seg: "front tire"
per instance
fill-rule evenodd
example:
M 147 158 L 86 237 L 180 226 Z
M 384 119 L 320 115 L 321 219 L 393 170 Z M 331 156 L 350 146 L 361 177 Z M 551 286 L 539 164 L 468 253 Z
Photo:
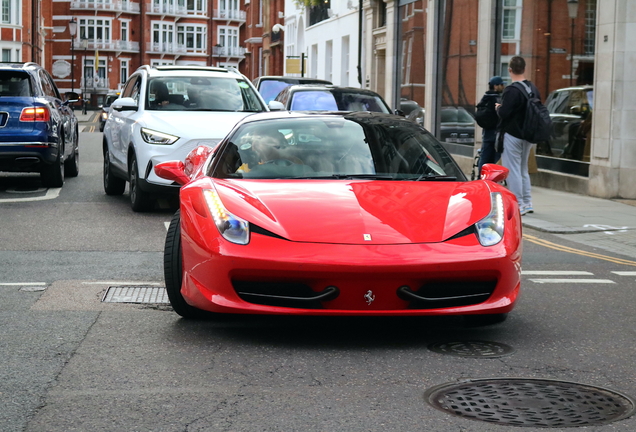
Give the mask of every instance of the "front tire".
M 164 275 L 167 295 L 172 306 L 175 312 L 184 318 L 189 319 L 202 318 L 205 313 L 201 310 L 187 304 L 181 293 L 181 289 L 183 277 L 181 241 L 180 216 L 180 210 L 177 210 L 172 219 L 169 226 L 166 238 L 164 250 Z
M 104 149 L 103 178 L 103 182 L 104 190 L 107 195 L 122 195 L 124 192 L 126 184 L 126 181 L 113 175 L 111 166 L 110 161 L 110 157 L 109 152 L 107 148 Z
M 74 145 L 72 155 L 65 161 L 64 165 L 65 177 L 77 177 L 79 173 L 79 150 L 78 135 L 76 131 L 74 138 Z
M 135 156 L 134 155 L 130 167 L 129 180 L 130 178 L 130 186 L 129 190 L 132 210 L 136 212 L 145 212 L 151 209 L 153 202 L 149 194 L 141 190 L 138 164 Z

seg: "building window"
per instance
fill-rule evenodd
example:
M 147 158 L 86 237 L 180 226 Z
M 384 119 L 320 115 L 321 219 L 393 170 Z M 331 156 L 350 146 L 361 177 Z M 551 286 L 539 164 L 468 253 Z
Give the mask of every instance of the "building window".
M 350 44 L 349 41 L 350 41 L 349 36 L 345 36 L 342 38 L 341 59 L 341 85 L 346 86 L 350 86 L 349 79 Z
M 325 76 L 328 81 L 333 81 L 332 73 L 333 57 L 333 41 L 329 40 L 330 41 L 326 41 L 325 54 Z
M 177 43 L 181 46 L 185 46 L 188 52 L 203 52 L 206 50 L 207 28 L 205 25 L 179 25 L 177 28 Z
M 128 41 L 128 21 L 121 21 L 121 40 L 125 42 L 126 41 Z
M 200 14 L 205 14 L 206 10 L 206 2 L 203 0 L 187 0 L 187 12 L 189 13 Z
M 82 39 L 87 39 L 91 41 L 96 41 L 103 42 L 111 40 L 111 21 L 104 19 L 80 19 L 79 24 L 80 30 L 79 34 Z
M 11 62 L 11 49 L 2 49 L 2 62 Z
M 386 25 L 386 16 L 387 8 L 386 3 L 382 0 L 378 0 L 377 13 L 377 27 L 385 27 Z
M 172 52 L 173 48 L 174 28 L 174 24 L 170 23 L 155 22 L 153 25 L 153 51 L 158 52 Z
M 123 83 L 122 84 L 126 82 L 129 74 L 129 60 L 120 60 L 120 83 Z
M 520 29 L 522 10 L 522 0 L 504 0 L 503 6 L 502 39 L 505 40 L 520 40 Z
M 1 10 L 2 16 L 2 23 L 9 24 L 13 23 L 12 20 L 12 2 L 15 0 L 2 0 L 2 6 Z
M 584 54 L 588 56 L 593 56 L 595 53 L 595 45 L 596 23 L 596 18 L 597 0 L 587 0 L 585 14 L 585 29 L 584 50 Z
M 234 48 L 238 48 L 238 39 L 239 29 L 234 27 L 218 27 L 218 44 L 223 47 Z
M 316 6 L 311 6 L 309 10 L 309 26 L 313 25 L 325 20 L 329 19 L 330 4 L 330 0 L 326 0 L 320 3 L 320 5 Z

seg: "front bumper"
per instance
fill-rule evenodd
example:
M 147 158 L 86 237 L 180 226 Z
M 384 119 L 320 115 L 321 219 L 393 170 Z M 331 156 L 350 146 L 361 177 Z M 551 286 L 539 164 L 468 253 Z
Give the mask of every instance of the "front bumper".
M 224 313 L 315 315 L 446 315 L 506 313 L 513 309 L 520 287 L 520 250 L 512 250 L 503 243 L 487 249 L 468 239 L 432 244 L 398 245 L 340 245 L 293 242 L 253 233 L 248 246 L 233 245 L 217 237 L 207 243 L 201 235 L 189 235 L 193 227 L 182 217 L 183 279 L 182 294 L 189 304 L 200 309 Z M 276 296 L 287 297 L 319 297 L 317 302 L 276 301 Z M 432 302 L 417 300 L 405 290 L 428 299 L 435 297 Z

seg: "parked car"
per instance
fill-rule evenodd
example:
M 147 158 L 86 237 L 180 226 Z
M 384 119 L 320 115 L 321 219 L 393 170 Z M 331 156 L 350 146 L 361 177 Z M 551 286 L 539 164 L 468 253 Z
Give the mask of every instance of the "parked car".
M 482 179 L 469 182 L 451 156 L 433 136 L 409 120 L 393 115 L 366 112 L 332 113 L 269 112 L 244 118 L 215 150 L 203 146 L 193 150 L 185 160 L 160 163 L 154 169 L 159 177 L 182 184 L 179 209 L 169 225 L 164 252 L 165 280 L 168 297 L 175 311 L 186 318 L 195 317 L 204 311 L 226 313 L 334 315 L 466 315 L 483 323 L 500 322 L 513 307 L 520 289 L 521 234 L 520 212 L 514 195 L 498 183 L 507 176 L 507 168 L 492 164 L 483 165 Z
M 425 125 L 424 124 L 424 120 L 425 112 L 423 108 L 415 101 L 404 98 L 401 98 L 400 103 L 400 107 L 401 115 L 421 126 Z
M 79 172 L 79 161 L 78 122 L 69 104 L 77 101 L 79 97 L 77 93 L 71 92 L 62 97 L 55 83 L 47 71 L 36 63 L 0 63 L 0 171 L 19 172 L 40 172 L 42 184 L 46 187 L 62 187 L 65 177 L 76 177 Z
M 100 106 L 101 110 L 99 121 L 100 121 L 99 130 L 103 132 L 105 124 L 108 118 L 109 113 L 112 102 L 119 98 L 119 93 L 115 93 L 113 94 L 108 94 L 102 106 Z
M 389 106 L 380 95 L 370 90 L 348 87 L 343 87 L 328 85 L 294 85 L 287 87 L 281 91 L 274 101 L 282 103 L 284 109 L 292 111 L 368 111 L 386 113 L 392 113 Z
M 475 131 L 475 121 L 465 108 L 461 107 L 443 106 L 440 112 L 441 116 L 440 133 L 441 141 L 452 143 L 466 144 L 473 145 L 475 141 L 474 135 Z
M 273 76 L 263 76 L 255 79 L 253 83 L 267 104 L 276 98 L 277 95 L 285 88 L 291 85 L 300 84 L 332 84 L 332 82 L 325 80 L 313 78 L 299 77 Z
M 591 130 L 594 91 L 592 86 L 587 85 L 559 89 L 550 93 L 545 104 L 550 114 L 553 126 L 552 139 L 547 143 L 539 143 L 537 153 L 543 155 L 554 156 L 578 160 L 589 160 L 589 147 L 586 152 L 587 137 Z
M 131 206 L 134 211 L 146 211 L 151 209 L 157 196 L 177 194 L 180 186 L 157 176 L 152 168 L 158 163 L 176 159 L 183 160 L 192 149 L 200 145 L 215 146 L 239 120 L 250 114 L 267 110 L 265 103 L 249 80 L 237 71 L 223 68 L 184 66 L 142 66 L 129 77 L 119 98 L 112 103 L 109 118 L 104 128 L 103 147 L 104 162 L 103 171 L 104 191 L 109 195 L 122 195 L 128 181 L 130 185 L 129 190 Z

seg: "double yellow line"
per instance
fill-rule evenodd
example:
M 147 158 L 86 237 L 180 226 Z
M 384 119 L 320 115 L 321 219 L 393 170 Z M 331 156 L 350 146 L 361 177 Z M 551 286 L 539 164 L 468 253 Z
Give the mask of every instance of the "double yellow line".
M 608 256 L 584 251 L 582 250 L 572 248 L 547 241 L 532 235 L 524 234 L 522 238 L 535 244 L 556 250 L 598 259 L 620 264 L 632 266 L 636 266 L 636 261 L 632 261 Z

